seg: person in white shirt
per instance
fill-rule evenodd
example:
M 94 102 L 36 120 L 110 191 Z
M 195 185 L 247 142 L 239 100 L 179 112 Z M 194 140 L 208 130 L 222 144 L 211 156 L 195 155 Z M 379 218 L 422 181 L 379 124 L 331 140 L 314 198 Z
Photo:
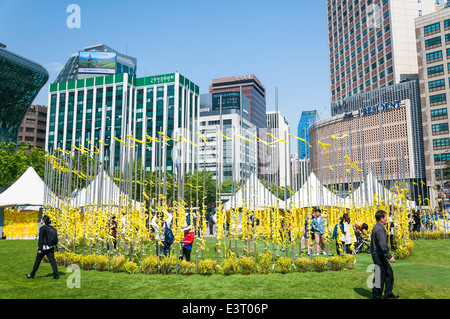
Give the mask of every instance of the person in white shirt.
M 170 256 L 170 246 L 165 240 L 165 231 L 166 227 L 171 228 L 172 220 L 173 219 L 172 215 L 165 211 L 161 212 L 157 213 L 153 216 L 151 224 L 155 232 L 155 238 L 156 252 L 157 256 L 161 256 L 161 248 L 162 248 L 164 256 Z M 163 221 L 164 214 L 166 219 Z M 161 228 L 160 226 L 161 223 Z

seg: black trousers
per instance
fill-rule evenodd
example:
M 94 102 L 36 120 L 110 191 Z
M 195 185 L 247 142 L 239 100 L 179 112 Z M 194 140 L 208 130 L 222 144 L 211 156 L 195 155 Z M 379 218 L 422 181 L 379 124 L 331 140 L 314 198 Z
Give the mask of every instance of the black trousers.
M 181 261 L 185 255 L 186 257 L 186 261 L 190 262 L 191 261 L 190 257 L 191 253 L 191 249 L 188 249 L 184 247 L 182 247 L 182 256 L 180 257 Z
M 392 293 L 394 282 L 394 276 L 393 271 L 388 261 L 384 256 L 372 255 L 373 263 L 379 267 L 375 267 L 374 280 L 374 285 L 372 291 L 372 295 L 375 300 L 382 297 L 383 289 L 385 297 L 390 296 Z
M 34 277 L 37 271 L 44 256 L 47 256 L 53 270 L 53 276 L 55 277 L 59 277 L 58 273 L 56 261 L 54 257 L 54 248 L 52 248 L 48 250 L 42 250 L 41 253 L 37 253 L 36 259 L 33 268 L 32 272 L 29 274 L 33 277 Z

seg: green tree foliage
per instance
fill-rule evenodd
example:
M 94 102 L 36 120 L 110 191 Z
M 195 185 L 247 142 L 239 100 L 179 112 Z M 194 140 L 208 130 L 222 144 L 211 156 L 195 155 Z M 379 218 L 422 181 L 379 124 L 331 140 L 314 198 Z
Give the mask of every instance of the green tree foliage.
M 31 166 L 33 167 L 39 176 L 43 179 L 45 172 L 45 151 L 41 148 L 32 148 L 31 144 L 27 144 L 22 142 L 18 145 L 12 142 L 8 144 L 1 142 L 0 145 L 0 191 L 4 191 L 10 186 Z

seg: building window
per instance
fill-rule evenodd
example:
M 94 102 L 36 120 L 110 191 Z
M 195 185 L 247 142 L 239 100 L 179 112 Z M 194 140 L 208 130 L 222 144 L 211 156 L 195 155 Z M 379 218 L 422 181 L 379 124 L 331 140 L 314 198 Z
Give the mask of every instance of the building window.
M 444 26 L 445 30 L 446 30 L 450 29 L 450 19 L 448 19 L 444 21 Z
M 435 33 L 436 33 L 440 31 L 440 22 L 438 22 L 424 27 L 424 30 L 425 36 Z
M 443 89 L 445 89 L 445 80 L 443 79 L 439 79 L 441 80 L 431 81 L 429 83 L 429 91 L 431 92 Z
M 426 49 L 431 49 L 436 47 L 441 46 L 441 37 L 439 36 L 437 37 L 426 40 L 425 41 L 425 45 Z
M 450 153 L 447 153 L 443 154 L 436 154 L 434 155 L 434 159 L 435 163 L 437 163 L 442 161 L 446 161 L 450 160 Z
M 441 75 L 445 74 L 444 73 L 444 69 L 443 65 L 440 65 L 436 66 L 430 67 L 427 69 L 428 77 L 433 77 Z
M 432 52 L 427 54 L 426 57 L 427 63 L 431 63 L 439 61 L 442 61 L 443 59 L 442 51 L 440 50 L 438 51 Z
M 434 106 L 444 104 L 446 103 L 446 95 L 444 92 L 443 94 L 439 94 L 430 96 L 430 106 Z
M 447 108 L 441 108 L 443 109 L 431 110 L 431 120 L 438 120 L 447 119 L 448 117 L 447 112 Z
M 433 150 L 437 150 L 448 149 L 450 145 L 450 139 L 448 138 L 443 138 L 441 139 L 434 139 L 433 142 Z
M 432 125 L 432 135 L 437 135 L 448 134 L 449 132 L 448 127 L 448 123 L 442 123 L 438 124 Z

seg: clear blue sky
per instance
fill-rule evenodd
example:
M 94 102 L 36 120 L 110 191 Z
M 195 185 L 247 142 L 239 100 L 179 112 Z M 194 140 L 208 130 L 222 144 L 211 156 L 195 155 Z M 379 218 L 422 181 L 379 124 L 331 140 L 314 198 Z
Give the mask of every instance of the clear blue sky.
M 102 43 L 138 59 L 137 77 L 169 73 L 177 71 L 199 85 L 201 94 L 208 93 L 208 86 L 214 78 L 251 74 L 255 74 L 266 87 L 267 95 L 267 110 L 275 110 L 275 88 L 278 87 L 278 106 L 280 111 L 288 117 L 292 134 L 296 134 L 298 121 L 303 110 L 317 109 L 324 118 L 329 116 L 330 103 L 326 11 L 326 0 L 225 0 L 158 0 L 135 1 L 39 0 L 0 0 L 0 42 L 7 44 L 7 49 L 39 63 L 47 69 L 50 75 L 49 81 L 33 103 L 48 105 L 48 84 L 53 82 L 70 55 L 88 46 Z M 81 7 L 81 29 L 69 29 L 65 22 L 70 14 L 66 10 L 71 2 Z

